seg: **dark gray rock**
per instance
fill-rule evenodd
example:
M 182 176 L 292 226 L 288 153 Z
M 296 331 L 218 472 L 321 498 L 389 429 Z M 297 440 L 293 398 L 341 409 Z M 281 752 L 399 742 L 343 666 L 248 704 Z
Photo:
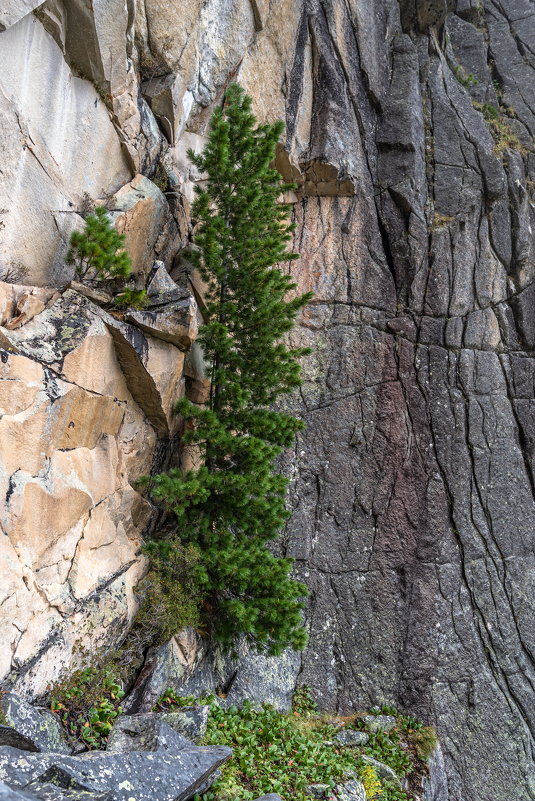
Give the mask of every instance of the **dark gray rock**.
M 13 693 L 5 693 L 0 698 L 0 709 L 8 725 L 0 725 L 0 745 L 6 745 L 23 750 L 34 751 L 49 751 L 57 753 L 70 754 L 71 750 L 64 739 L 60 724 L 54 715 L 48 710 L 39 708 L 31 705 L 23 699 Z
M 369 736 L 366 732 L 358 731 L 351 729 L 343 729 L 334 736 L 334 742 L 339 745 L 346 746 L 356 747 L 367 744 Z
M 310 643 L 302 658 L 299 681 L 312 687 L 322 709 L 349 714 L 379 703 L 399 707 L 436 726 L 442 745 L 450 798 L 471 801 L 535 800 L 534 738 L 535 558 L 531 533 L 535 528 L 534 302 L 535 256 L 533 195 L 535 80 L 533 3 L 529 0 L 464 0 L 438 9 L 432 31 L 415 0 L 317 3 L 313 1 L 314 24 L 304 11 L 288 82 L 287 151 L 300 147 L 294 131 L 307 80 L 313 84 L 310 147 L 321 145 L 325 161 L 338 165 L 338 148 L 350 150 L 347 160 L 357 191 L 354 197 L 307 197 L 294 206 L 300 252 L 299 275 L 316 276 L 314 300 L 293 340 L 316 349 L 305 361 L 303 388 L 287 406 L 307 423 L 287 461 L 292 512 L 283 545 L 311 590 L 308 611 Z M 524 153 L 490 122 L 493 114 L 521 140 Z M 479 84 L 465 87 L 454 71 L 460 64 Z M 309 46 L 314 53 L 314 68 L 308 77 L 305 55 Z
M 108 752 L 120 753 L 140 751 L 167 751 L 175 753 L 186 747 L 191 747 L 193 743 L 165 722 L 159 714 L 152 713 L 118 717 L 108 738 L 106 748 Z
M 161 801 L 186 801 L 213 776 L 218 767 L 231 758 L 231 749 L 224 747 L 200 747 L 189 745 L 176 752 L 167 751 L 118 753 L 89 752 L 80 756 L 65 756 L 24 753 L 8 747 L 0 747 L 0 780 L 18 789 L 40 781 L 45 784 L 94 794 L 109 794 L 107 801 L 127 801 L 133 797 L 138 801 L 152 801 L 156 797 Z

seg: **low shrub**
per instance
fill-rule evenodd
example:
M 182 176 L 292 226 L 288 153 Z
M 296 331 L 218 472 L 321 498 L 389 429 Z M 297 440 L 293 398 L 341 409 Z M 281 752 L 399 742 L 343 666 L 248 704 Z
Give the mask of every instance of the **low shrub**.
M 115 719 L 123 711 L 120 702 L 124 695 L 123 685 L 117 672 L 111 665 L 95 666 L 77 670 L 53 688 L 50 694 L 50 708 L 59 715 L 61 721 L 70 736 L 90 750 L 104 748 Z

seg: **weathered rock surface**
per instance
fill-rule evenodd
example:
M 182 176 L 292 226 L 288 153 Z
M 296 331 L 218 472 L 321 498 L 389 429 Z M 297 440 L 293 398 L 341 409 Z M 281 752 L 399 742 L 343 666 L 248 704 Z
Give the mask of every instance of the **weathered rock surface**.
M 288 463 L 294 512 L 285 545 L 310 589 L 310 646 L 284 680 L 288 697 L 295 677 L 317 689 L 324 707 L 347 713 L 384 700 L 438 726 L 450 801 L 535 800 L 533 684 L 535 558 L 531 532 L 535 525 L 534 441 L 534 370 L 533 135 L 535 130 L 534 19 L 532 0 L 440 0 L 281 0 L 277 3 L 237 0 L 66 3 L 49 0 L 34 14 L 32 0 L 8 0 L 0 10 L 2 180 L 0 186 L 0 278 L 30 284 L 63 285 L 73 277 L 62 261 L 71 228 L 82 225 L 85 192 L 94 201 L 123 192 L 122 224 L 139 214 L 147 240 L 130 238 L 138 269 L 146 271 L 157 253 L 169 267 L 177 249 L 186 244 L 196 171 L 187 164 L 186 147 L 201 150 L 211 107 L 234 76 L 247 86 L 261 121 L 284 118 L 288 127 L 277 158 L 280 169 L 300 186 L 295 196 L 296 248 L 303 258 L 293 266 L 301 288 L 316 292 L 293 340 L 316 348 L 306 364 L 307 381 L 293 407 L 309 424 Z M 58 335 L 45 299 L 25 303 L 22 327 L 0 330 L 4 374 L 2 432 L 4 493 L 2 560 L 0 674 L 26 664 L 28 691 L 37 692 L 71 649 L 71 633 L 96 624 L 96 641 L 113 640 L 132 614 L 131 588 L 142 568 L 135 555 L 146 512 L 130 480 L 149 470 L 156 439 L 173 433 L 171 380 L 181 372 L 180 355 L 161 350 L 150 368 L 145 342 L 157 342 L 126 323 L 97 320 L 64 356 L 53 342 Z M 204 397 L 203 372 L 192 357 L 185 387 Z M 253 670 L 246 692 L 263 693 Z M 140 89 L 156 104 L 164 134 Z M 164 183 L 156 175 L 159 156 L 165 165 Z M 102 418 L 107 429 L 97 430 L 88 421 Z M 142 199 L 132 179 L 148 188 Z M 153 239 L 163 218 L 166 234 Z M 150 82 L 162 78 L 159 94 Z
M 203 747 L 195 746 L 185 740 L 178 748 L 148 752 L 138 751 L 119 753 L 88 752 L 80 756 L 59 756 L 55 754 L 29 754 L 6 746 L 0 747 L 0 780 L 14 789 L 28 791 L 29 797 L 48 798 L 54 801 L 70 796 L 62 794 L 62 790 L 74 790 L 73 798 L 96 797 L 103 795 L 102 801 L 126 801 L 133 797 L 138 801 L 151 801 L 157 791 L 159 801 L 187 801 L 231 756 L 231 749 L 223 746 Z
M 178 425 L 171 408 L 184 389 L 182 374 L 184 354 L 171 344 L 153 338 L 109 315 L 76 291 L 68 290 L 61 294 L 43 289 L 28 297 L 43 295 L 43 309 L 17 329 L 0 328 L 0 454 L 1 458 L 0 485 L 5 500 L 0 517 L 2 536 L 0 543 L 0 621 L 3 647 L 0 651 L 0 674 L 19 691 L 32 696 L 41 694 L 73 660 L 76 648 L 97 647 L 115 642 L 131 620 L 136 607 L 133 589 L 145 571 L 138 550 L 151 507 L 133 486 L 136 479 L 150 471 L 158 437 L 165 437 Z M 3 320 L 9 320 L 27 287 L 0 287 L 0 296 L 5 297 Z
M 344 729 L 336 734 L 334 737 L 334 741 L 338 744 L 345 746 L 355 747 L 363 745 L 368 742 L 369 736 L 366 732 L 357 731 L 352 729 Z
M 109 736 L 106 751 L 115 753 L 164 751 L 175 752 L 192 745 L 191 741 L 187 739 L 165 722 L 161 716 L 155 713 L 124 716 L 117 719 Z
M 19 749 L 40 752 L 52 751 L 56 753 L 71 754 L 71 750 L 67 745 L 63 736 L 59 722 L 49 710 L 36 708 L 12 693 L 5 693 L 0 698 L 0 711 L 7 725 L 0 726 L 0 744 L 12 746 Z M 10 733 L 27 740 L 27 746 L 13 742 L 8 742 Z
M 334 797 L 340 801 L 366 801 L 366 792 L 363 784 L 358 779 L 352 778 L 336 786 L 334 790 Z

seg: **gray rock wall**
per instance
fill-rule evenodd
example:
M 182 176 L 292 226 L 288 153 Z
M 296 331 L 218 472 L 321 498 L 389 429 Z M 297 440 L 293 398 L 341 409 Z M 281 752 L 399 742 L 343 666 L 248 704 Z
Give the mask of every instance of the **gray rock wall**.
M 450 800 L 475 801 L 535 798 L 533 765 L 534 529 L 533 239 L 534 5 L 528 2 L 458 3 L 458 11 L 431 29 L 406 13 L 400 21 L 398 3 L 308 2 L 302 38 L 312 44 L 312 104 L 311 147 L 319 159 L 343 166 L 355 187 L 354 197 L 304 197 L 296 207 L 301 285 L 316 292 L 299 337 L 314 347 L 300 405 L 309 424 L 290 459 L 294 516 L 288 529 L 288 545 L 310 587 L 310 644 L 298 679 L 318 689 L 325 707 L 347 711 L 383 700 L 406 708 L 437 726 L 444 748 Z M 287 121 L 298 114 L 304 58 L 294 61 Z

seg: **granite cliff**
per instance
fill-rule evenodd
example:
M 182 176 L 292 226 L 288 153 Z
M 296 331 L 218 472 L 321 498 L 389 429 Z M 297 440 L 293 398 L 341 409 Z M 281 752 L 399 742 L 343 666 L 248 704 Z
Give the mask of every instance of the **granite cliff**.
M 189 208 L 196 176 L 185 159 L 186 147 L 202 148 L 207 119 L 229 81 L 238 79 L 252 96 L 259 120 L 285 119 L 287 131 L 277 159 L 280 171 L 299 185 L 293 199 L 299 261 L 293 266 L 300 288 L 316 293 L 294 337 L 314 348 L 295 408 L 308 426 L 288 461 L 293 513 L 284 544 L 310 588 L 310 643 L 290 679 L 313 686 L 325 708 L 346 712 L 384 700 L 436 724 L 443 747 L 448 785 L 429 790 L 434 801 L 522 801 L 535 798 L 534 748 L 535 430 L 535 269 L 533 235 L 535 92 L 535 11 L 532 0 L 148 0 L 4 0 L 0 13 L 0 140 L 3 154 L 0 199 L 1 492 L 5 497 L 1 516 L 0 675 L 18 691 L 35 697 L 73 660 L 80 639 L 96 648 L 120 638 L 134 611 L 133 587 L 144 569 L 136 551 L 152 512 L 134 480 L 169 457 L 177 427 L 170 408 L 181 392 L 201 401 L 205 382 L 194 345 L 203 291 L 179 254 L 191 237 Z M 63 263 L 70 233 L 93 201 L 106 200 L 127 240 L 136 270 L 147 276 L 158 258 L 184 288 L 172 311 L 119 322 L 68 285 L 73 275 Z

